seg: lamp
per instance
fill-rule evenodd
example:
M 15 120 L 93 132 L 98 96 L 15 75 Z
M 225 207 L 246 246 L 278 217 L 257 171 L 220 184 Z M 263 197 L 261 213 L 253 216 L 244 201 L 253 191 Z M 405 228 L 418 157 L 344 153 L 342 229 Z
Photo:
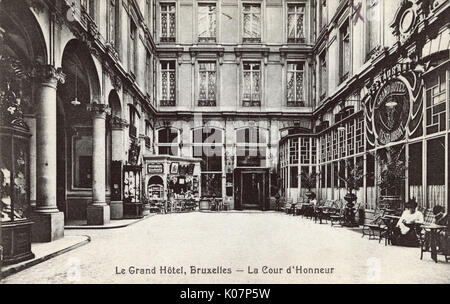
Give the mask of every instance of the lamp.
M 76 65 L 75 67 L 76 71 L 75 72 L 75 99 L 71 101 L 71 103 L 73 106 L 77 106 L 81 104 L 77 97 L 77 79 L 78 69 Z
M 389 108 L 393 108 L 398 105 L 397 101 L 393 100 L 395 99 L 391 99 L 385 103 L 385 106 Z

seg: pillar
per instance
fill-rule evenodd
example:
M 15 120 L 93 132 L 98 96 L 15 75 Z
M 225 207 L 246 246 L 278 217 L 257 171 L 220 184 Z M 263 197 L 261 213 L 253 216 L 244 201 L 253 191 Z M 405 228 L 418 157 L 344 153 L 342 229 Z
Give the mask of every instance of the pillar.
M 93 120 L 93 130 L 92 169 L 92 200 L 87 209 L 87 225 L 104 225 L 110 223 L 110 208 L 106 201 L 106 143 L 105 139 L 106 133 L 106 115 L 109 110 L 108 106 L 104 104 L 93 103 L 88 105 L 88 109 L 92 112 Z
M 36 103 L 36 207 L 29 219 L 33 220 L 32 233 L 32 242 L 50 242 L 58 239 L 64 237 L 64 214 L 58 210 L 56 198 L 57 190 L 57 138 L 56 134 L 57 130 L 56 122 L 57 116 L 57 96 L 56 91 L 58 82 L 64 82 L 65 76 L 60 68 L 56 68 L 50 65 L 40 65 L 35 67 L 33 73 L 36 83 L 37 88 Z
M 115 116 L 111 119 L 112 135 L 112 161 L 122 163 L 124 156 L 124 130 L 127 125 L 126 121 L 119 117 Z M 115 179 L 116 175 L 122 176 L 122 171 L 118 172 L 113 172 L 112 170 L 119 170 L 119 168 L 112 168 L 111 173 L 112 187 L 111 191 L 114 192 L 114 188 L 117 187 L 120 189 L 120 197 L 115 195 L 111 194 L 110 213 L 111 219 L 123 219 L 123 209 L 122 178 Z

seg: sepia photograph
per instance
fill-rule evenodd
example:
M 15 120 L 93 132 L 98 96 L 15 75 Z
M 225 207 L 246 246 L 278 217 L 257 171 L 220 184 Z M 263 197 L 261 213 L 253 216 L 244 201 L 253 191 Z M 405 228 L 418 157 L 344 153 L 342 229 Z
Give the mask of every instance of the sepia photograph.
M 274 302 L 277 294 L 270 285 L 337 284 L 450 284 L 450 18 L 450 0 L 0 0 L 0 285 L 27 284 L 175 284 L 173 304 L 198 300 L 215 303 L 239 300 Z M 201 287 L 204 283 L 224 288 Z

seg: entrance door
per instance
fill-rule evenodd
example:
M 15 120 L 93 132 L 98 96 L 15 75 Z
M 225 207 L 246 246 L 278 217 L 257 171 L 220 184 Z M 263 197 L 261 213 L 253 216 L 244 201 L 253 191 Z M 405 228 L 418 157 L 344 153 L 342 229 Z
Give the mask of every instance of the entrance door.
M 269 210 L 269 187 L 268 170 L 264 169 L 254 169 L 240 168 L 235 170 L 235 208 L 238 210 L 248 209 L 259 210 Z
M 262 205 L 264 200 L 264 177 L 262 173 L 242 173 L 242 201 L 243 209 L 262 209 Z

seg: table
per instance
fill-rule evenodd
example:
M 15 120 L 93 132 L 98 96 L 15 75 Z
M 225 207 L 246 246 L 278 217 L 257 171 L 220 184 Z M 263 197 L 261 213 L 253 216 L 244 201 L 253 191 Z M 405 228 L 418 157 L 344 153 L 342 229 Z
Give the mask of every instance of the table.
M 430 232 L 430 249 L 431 257 L 437 264 L 437 245 L 439 234 L 439 232 L 447 228 L 447 226 L 432 224 L 422 224 L 420 227 L 426 231 Z
M 383 222 L 384 222 L 387 228 L 387 229 L 384 233 L 380 233 L 380 241 L 383 236 L 385 239 L 385 244 L 386 246 L 388 242 L 391 243 L 392 238 L 394 230 L 398 221 L 401 218 L 398 216 L 390 215 L 386 215 L 381 218 Z
M 291 203 L 291 205 L 293 216 L 297 215 L 296 214 L 296 207 L 297 203 Z

